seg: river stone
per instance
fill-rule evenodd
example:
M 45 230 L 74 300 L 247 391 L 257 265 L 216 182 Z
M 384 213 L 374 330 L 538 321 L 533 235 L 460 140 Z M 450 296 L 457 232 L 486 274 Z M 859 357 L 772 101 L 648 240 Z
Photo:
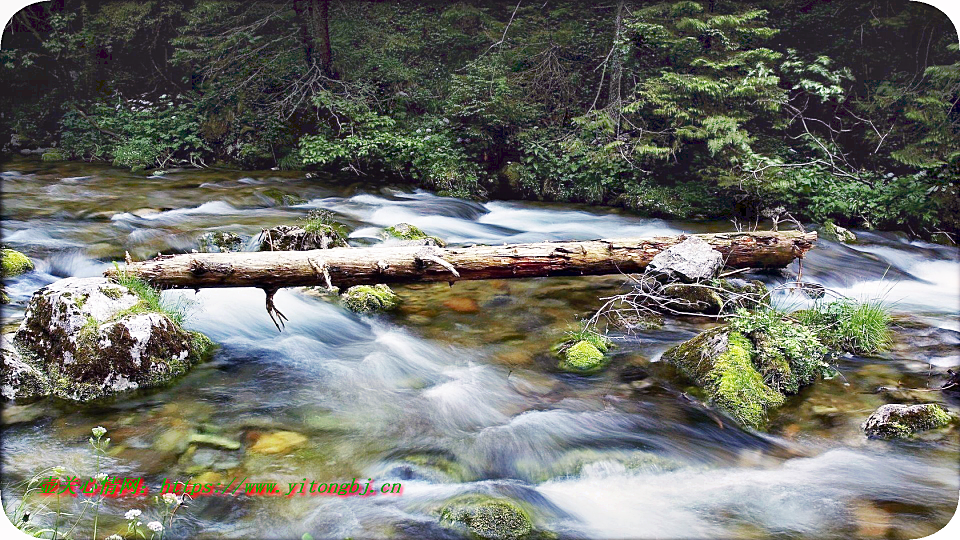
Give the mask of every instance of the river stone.
M 260 236 L 261 240 L 260 251 L 305 251 L 317 249 L 326 249 L 336 247 L 347 247 L 347 243 L 333 227 L 327 226 L 316 232 L 310 232 L 301 227 L 281 225 L 263 231 Z
M 535 531 L 529 514 L 523 507 L 508 499 L 477 494 L 460 496 L 448 502 L 440 511 L 440 523 L 449 526 L 463 526 L 477 537 L 490 540 L 517 540 L 530 537 Z
M 93 400 L 126 391 L 161 385 L 185 372 L 209 348 L 209 341 L 202 335 L 185 331 L 164 314 L 148 310 L 140 297 L 126 288 L 105 278 L 66 278 L 38 290 L 30 300 L 24 318 L 14 338 L 14 343 L 25 360 L 50 380 L 50 394 L 61 398 L 79 401 Z
M 900 404 L 891 404 L 883 405 L 868 418 L 861 426 L 866 435 L 871 438 L 887 439 L 906 438 L 918 432 L 940 427 L 949 423 L 951 417 L 940 405 L 932 403 L 908 406 Z
M 242 250 L 243 246 L 243 239 L 238 235 L 234 233 L 223 231 L 212 231 L 203 234 L 198 237 L 198 243 L 199 251 L 207 253 L 222 252 L 238 252 Z
M 294 448 L 301 445 L 307 441 L 306 437 L 298 433 L 290 431 L 279 431 L 260 436 L 249 451 L 254 453 L 267 454 L 287 453 Z
M 697 237 L 690 237 L 682 242 L 667 249 L 655 256 L 649 264 L 649 269 L 663 274 L 672 279 L 677 279 L 689 283 L 705 280 L 713 277 L 722 265 L 722 255 L 712 248 L 709 244 Z

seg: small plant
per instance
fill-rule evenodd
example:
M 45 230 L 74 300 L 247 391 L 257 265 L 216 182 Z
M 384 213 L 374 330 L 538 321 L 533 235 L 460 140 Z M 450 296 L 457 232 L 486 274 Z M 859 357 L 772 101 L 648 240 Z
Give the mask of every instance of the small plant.
M 345 243 L 342 239 L 346 238 L 349 232 L 345 226 L 335 220 L 333 214 L 326 210 L 313 210 L 303 219 L 302 226 L 308 233 L 328 235 L 339 240 L 345 245 Z
M 190 303 L 181 299 L 172 303 L 163 299 L 160 291 L 145 281 L 128 273 L 115 262 L 116 275 L 114 279 L 117 283 L 125 287 L 141 299 L 140 303 L 128 309 L 125 313 L 157 312 L 165 315 L 178 325 L 182 325 L 187 317 Z
M 870 354 L 886 350 L 891 344 L 890 324 L 891 320 L 889 311 L 880 300 L 861 302 L 850 299 L 841 299 L 826 303 L 819 304 L 808 310 L 799 311 L 795 315 L 800 322 L 812 328 L 827 345 L 855 354 Z

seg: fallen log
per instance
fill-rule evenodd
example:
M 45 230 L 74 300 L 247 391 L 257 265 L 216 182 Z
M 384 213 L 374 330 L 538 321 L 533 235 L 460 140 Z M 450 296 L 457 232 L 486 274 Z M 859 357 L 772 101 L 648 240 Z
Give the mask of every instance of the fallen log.
M 816 232 L 787 231 L 783 232 L 743 232 L 626 239 L 530 243 L 441 248 L 433 246 L 380 246 L 357 248 L 335 248 L 322 250 L 209 253 L 162 255 L 150 261 L 130 262 L 118 270 L 162 288 L 255 287 L 271 292 L 283 287 L 318 285 L 343 288 L 363 284 L 425 282 L 450 282 L 466 280 L 629 273 L 642 271 L 655 255 L 691 236 L 697 236 L 722 254 L 727 268 L 782 268 L 804 255 L 818 238 Z M 105 272 L 106 277 L 116 276 L 118 269 L 110 269 Z

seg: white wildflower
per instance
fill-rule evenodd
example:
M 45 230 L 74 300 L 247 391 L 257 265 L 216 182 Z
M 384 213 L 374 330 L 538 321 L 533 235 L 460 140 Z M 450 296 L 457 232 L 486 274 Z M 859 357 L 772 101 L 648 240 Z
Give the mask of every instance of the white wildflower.
M 172 493 L 166 493 L 161 497 L 166 504 L 171 505 L 179 503 L 178 497 Z
M 98 437 L 98 438 L 103 436 L 107 431 L 104 427 L 100 426 L 98 426 L 92 429 L 93 436 Z
M 124 516 L 126 520 L 132 520 L 138 517 L 142 514 L 142 511 L 138 509 L 131 509 L 126 512 Z
M 123 540 L 123 537 L 117 534 L 114 534 L 109 536 L 104 540 Z
M 158 521 L 153 521 L 148 523 L 147 522 L 147 526 L 151 531 L 156 532 L 161 532 L 163 529 L 163 525 Z

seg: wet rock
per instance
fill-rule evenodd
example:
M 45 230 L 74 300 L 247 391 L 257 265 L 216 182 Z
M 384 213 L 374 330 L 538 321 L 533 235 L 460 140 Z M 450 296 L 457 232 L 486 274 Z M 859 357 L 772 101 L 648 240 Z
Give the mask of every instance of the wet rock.
M 559 368 L 564 371 L 581 374 L 595 373 L 604 367 L 605 360 L 604 353 L 592 343 L 584 340 L 575 343 L 564 350 L 561 354 L 561 360 L 559 364 Z
M 408 223 L 401 223 L 384 229 L 383 233 L 384 239 L 394 239 L 399 240 L 401 245 L 425 245 L 443 247 L 446 245 L 443 240 L 435 236 L 429 236 L 420 229 Z
M 235 450 L 239 449 L 241 445 L 240 442 L 229 439 L 225 437 L 210 434 L 194 433 L 189 437 L 188 442 L 191 444 L 204 445 L 227 450 Z
M 311 230 L 301 227 L 281 225 L 262 231 L 261 237 L 260 251 L 304 251 L 318 249 L 325 249 L 337 247 L 346 247 L 348 244 L 337 228 L 329 225 L 325 227 L 319 226 L 315 227 Z
M 0 396 L 7 400 L 20 399 L 27 399 L 49 395 L 51 391 L 51 385 L 45 374 L 34 366 L 24 361 L 20 353 L 11 341 L 13 336 L 9 335 L 0 337 L 0 356 L 2 356 L 2 365 L 0 365 Z
M 243 246 L 243 239 L 238 235 L 234 233 L 222 231 L 215 231 L 205 233 L 198 237 L 198 250 L 205 253 L 222 252 L 238 252 L 242 250 Z
M 288 193 L 276 188 L 270 188 L 263 190 L 261 194 L 275 205 L 280 206 L 288 206 L 302 204 L 308 201 L 307 200 L 297 195 Z
M 453 311 L 460 313 L 475 313 L 479 311 L 479 306 L 476 301 L 470 298 L 449 298 L 443 302 L 443 305 Z
M 497 540 L 515 540 L 529 538 L 534 532 L 533 524 L 529 514 L 524 508 L 510 500 L 482 495 L 465 495 L 449 501 L 440 511 L 440 522 L 445 525 L 465 528 L 471 533 L 482 539 Z
M 65 399 L 87 401 L 141 388 L 159 386 L 184 373 L 212 349 L 212 343 L 202 334 L 185 331 L 164 313 L 153 310 L 145 300 L 127 288 L 104 278 L 68 278 L 56 282 L 37 291 L 29 302 L 24 318 L 13 340 L 24 360 L 47 378 L 50 383 L 50 394 Z
M 708 243 L 696 237 L 690 237 L 682 242 L 667 249 L 655 256 L 648 265 L 650 269 L 663 275 L 670 279 L 691 283 L 712 278 L 722 265 L 722 255 L 711 247 Z
M 960 395 L 960 372 L 955 372 L 949 368 L 947 371 L 948 378 L 941 387 L 942 392 L 953 395 Z
M 822 225 L 821 232 L 824 237 L 842 243 L 848 243 L 856 240 L 856 235 L 847 229 L 836 225 L 833 221 L 829 220 Z
M 754 348 L 750 340 L 741 333 L 726 326 L 722 326 L 704 332 L 690 340 L 674 347 L 665 352 L 662 359 L 678 367 L 679 371 L 705 389 L 715 405 L 728 413 L 744 425 L 752 427 L 761 427 L 765 422 L 768 409 L 781 406 L 785 398 L 781 393 L 765 384 L 764 378 L 753 365 L 752 359 Z
M 868 437 L 883 439 L 908 438 L 918 432 L 945 426 L 950 422 L 950 415 L 938 404 L 929 403 L 918 405 L 889 404 L 879 407 L 860 427 Z
M 393 292 L 391 288 L 383 284 L 371 285 L 360 285 L 351 287 L 344 292 L 340 298 L 341 304 L 348 309 L 357 313 L 368 313 L 388 311 L 394 309 L 399 306 L 400 300 L 398 296 Z
M 298 433 L 290 431 L 280 431 L 261 435 L 254 444 L 250 447 L 249 451 L 254 453 L 267 454 L 272 454 L 287 453 L 291 450 L 301 445 L 307 441 L 306 437 Z
M 23 254 L 15 250 L 11 249 L 3 248 L 0 254 L 0 268 L 2 268 L 2 277 L 14 277 L 33 270 L 34 266 L 33 262 Z

